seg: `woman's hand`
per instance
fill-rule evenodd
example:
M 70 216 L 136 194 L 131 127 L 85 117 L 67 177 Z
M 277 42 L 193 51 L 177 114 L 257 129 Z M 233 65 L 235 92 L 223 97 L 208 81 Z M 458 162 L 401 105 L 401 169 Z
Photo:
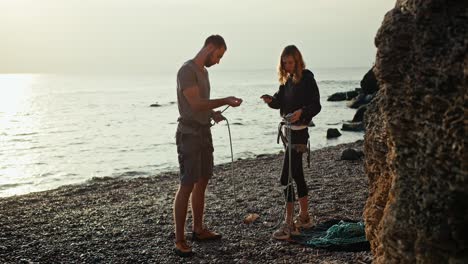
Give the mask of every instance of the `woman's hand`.
M 263 99 L 264 102 L 268 104 L 272 102 L 272 96 L 266 94 L 264 95 L 263 95 L 259 98 Z
M 294 112 L 293 113 L 293 114 L 290 120 L 291 123 L 294 123 L 299 120 L 302 114 L 302 109 L 299 109 Z

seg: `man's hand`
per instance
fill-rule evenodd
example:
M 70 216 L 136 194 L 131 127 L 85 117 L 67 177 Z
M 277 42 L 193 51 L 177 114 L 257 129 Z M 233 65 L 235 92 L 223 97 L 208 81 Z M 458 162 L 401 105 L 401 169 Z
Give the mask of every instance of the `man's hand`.
M 259 98 L 263 99 L 264 102 L 268 104 L 272 102 L 272 96 L 266 94 L 264 95 L 263 95 Z
M 212 118 L 216 123 L 218 123 L 226 118 L 221 114 L 221 111 L 215 111 L 214 113 L 213 111 Z
M 226 98 L 225 99 L 227 104 L 232 107 L 236 107 L 240 105 L 242 103 L 242 99 L 231 96 Z
M 302 114 L 302 109 L 299 109 L 294 112 L 293 113 L 293 114 L 290 120 L 291 123 L 294 123 L 299 120 Z

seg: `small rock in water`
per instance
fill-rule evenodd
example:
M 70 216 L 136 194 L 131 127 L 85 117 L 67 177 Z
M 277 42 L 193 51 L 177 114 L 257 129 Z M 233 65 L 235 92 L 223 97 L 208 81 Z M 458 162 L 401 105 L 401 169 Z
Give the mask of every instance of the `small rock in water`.
M 332 128 L 334 129 L 328 129 L 327 132 L 327 139 L 332 138 L 336 138 L 342 135 L 341 134 L 338 130 L 339 129 Z
M 343 123 L 342 126 L 342 130 L 345 131 L 355 131 L 359 132 L 360 131 L 364 131 L 365 129 L 363 122 L 350 122 L 348 123 Z

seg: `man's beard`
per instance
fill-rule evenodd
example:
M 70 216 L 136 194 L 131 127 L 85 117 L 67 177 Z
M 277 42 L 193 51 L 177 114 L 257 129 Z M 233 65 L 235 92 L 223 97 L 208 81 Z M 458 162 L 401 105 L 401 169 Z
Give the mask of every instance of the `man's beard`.
M 213 64 L 214 66 L 214 64 L 211 58 L 212 58 L 213 52 L 209 53 L 205 60 L 204 65 L 206 67 L 211 67 Z

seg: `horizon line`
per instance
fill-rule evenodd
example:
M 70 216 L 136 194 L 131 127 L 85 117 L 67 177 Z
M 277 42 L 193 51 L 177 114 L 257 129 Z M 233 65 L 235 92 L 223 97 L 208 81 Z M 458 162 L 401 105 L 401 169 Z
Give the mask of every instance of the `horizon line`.
M 103 70 L 99 70 L 97 71 L 0 71 L 0 75 L 31 74 L 93 74 L 152 74 L 169 73 L 173 73 L 175 70 L 166 70 L 144 71 L 129 71 L 111 70 L 107 71 Z M 221 72 L 231 72 L 235 71 L 240 72 L 253 71 L 251 70 L 260 71 L 277 71 L 276 67 L 269 68 L 261 67 L 256 68 L 228 68 L 216 69 L 216 71 Z M 317 67 L 313 67 L 312 70 L 319 70 L 342 69 L 352 69 L 367 68 L 371 69 L 372 65 L 369 66 L 362 65 L 358 66 L 331 66 Z

